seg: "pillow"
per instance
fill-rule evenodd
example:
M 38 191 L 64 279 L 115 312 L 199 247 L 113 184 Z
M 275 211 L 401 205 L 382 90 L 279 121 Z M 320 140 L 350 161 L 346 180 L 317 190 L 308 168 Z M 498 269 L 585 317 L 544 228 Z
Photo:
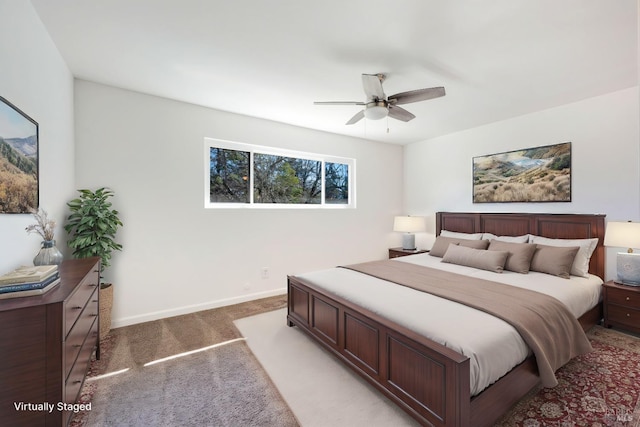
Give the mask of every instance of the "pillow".
M 477 249 L 485 249 L 488 247 L 489 241 L 485 240 L 472 240 L 438 236 L 432 247 L 429 252 L 430 256 L 442 257 L 446 252 L 450 244 L 459 245 L 466 247 L 469 247 Z
M 496 240 L 505 242 L 524 243 L 528 243 L 529 239 L 529 235 L 515 236 L 497 236 L 493 234 L 489 233 L 483 233 L 482 239 L 490 240 Z
M 572 265 L 577 254 L 580 248 L 578 246 L 570 247 L 550 246 L 537 244 L 531 261 L 530 270 L 555 275 L 564 278 L 569 279 Z
M 481 240 L 483 235 L 483 233 L 469 233 L 453 232 L 445 230 L 442 230 L 440 234 L 442 236 L 446 237 L 462 239 L 471 240 Z
M 553 246 L 568 247 L 579 247 L 579 250 L 574 260 L 570 274 L 583 277 L 588 277 L 589 265 L 590 259 L 598 243 L 598 238 L 584 239 L 552 239 L 539 236 L 531 236 L 530 244 L 531 243 Z
M 443 257 L 442 262 L 466 266 L 500 273 L 503 271 L 509 252 L 505 251 L 490 251 L 466 247 L 454 244 L 450 244 Z
M 529 271 L 532 258 L 536 249 L 536 245 L 525 243 L 517 243 L 501 241 L 493 239 L 490 243 L 488 249 L 490 251 L 505 251 L 509 252 L 504 268 L 507 270 L 525 274 Z

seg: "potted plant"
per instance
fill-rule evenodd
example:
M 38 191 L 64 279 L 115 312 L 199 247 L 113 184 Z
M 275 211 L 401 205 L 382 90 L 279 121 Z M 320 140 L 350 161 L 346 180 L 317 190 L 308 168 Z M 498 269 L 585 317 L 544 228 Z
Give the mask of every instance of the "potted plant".
M 64 227 L 69 235 L 68 246 L 72 249 L 72 253 L 75 258 L 85 258 L 95 256 L 101 257 L 101 273 L 110 266 L 110 262 L 113 251 L 122 249 L 122 245 L 115 241 L 115 237 L 118 227 L 123 225 L 118 216 L 118 211 L 112 208 L 110 199 L 114 194 L 113 190 L 103 187 L 94 191 L 83 189 L 79 190 L 80 196 L 67 203 L 70 210 L 70 214 Z M 100 290 L 100 340 L 104 339 L 109 332 L 111 323 L 111 311 L 113 300 L 113 287 L 111 283 L 101 283 Z

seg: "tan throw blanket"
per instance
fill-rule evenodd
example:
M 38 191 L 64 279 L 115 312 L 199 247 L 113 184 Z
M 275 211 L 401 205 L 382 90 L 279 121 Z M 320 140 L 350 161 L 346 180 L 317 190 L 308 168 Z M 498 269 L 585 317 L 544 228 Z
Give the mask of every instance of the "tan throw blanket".
M 541 293 L 504 284 L 462 275 L 404 262 L 385 260 L 345 266 L 341 267 L 356 271 L 467 305 L 495 316 L 511 324 L 519 333 L 535 355 L 543 387 L 553 387 L 558 384 L 554 372 L 574 357 L 591 351 L 592 347 L 579 323 L 563 303 L 555 298 Z

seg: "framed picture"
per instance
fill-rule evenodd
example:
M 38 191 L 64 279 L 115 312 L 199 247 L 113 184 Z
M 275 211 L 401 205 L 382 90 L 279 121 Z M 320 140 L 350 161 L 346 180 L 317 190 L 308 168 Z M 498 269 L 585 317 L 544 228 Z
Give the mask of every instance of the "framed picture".
M 39 204 L 38 143 L 38 123 L 4 98 L 0 96 L 0 213 L 29 213 L 33 209 L 37 209 Z
M 558 144 L 543 146 L 483 156 L 473 157 L 473 203 L 543 202 L 571 202 L 571 142 Z

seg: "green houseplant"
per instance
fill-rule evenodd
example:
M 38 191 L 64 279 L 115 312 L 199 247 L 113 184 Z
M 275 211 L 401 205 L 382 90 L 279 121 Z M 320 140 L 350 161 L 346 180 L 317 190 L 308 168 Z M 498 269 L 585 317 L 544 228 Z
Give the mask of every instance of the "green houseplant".
M 64 227 L 69 235 L 68 246 L 72 249 L 72 253 L 75 258 L 85 258 L 95 256 L 101 257 L 101 273 L 110 266 L 111 256 L 113 251 L 122 249 L 122 245 L 115 241 L 116 231 L 123 225 L 118 215 L 118 211 L 112 208 L 111 198 L 115 193 L 108 188 L 103 187 L 93 191 L 86 189 L 77 190 L 81 195 L 67 203 L 70 210 L 70 214 Z M 111 283 L 101 283 L 100 292 L 100 339 L 104 338 L 110 330 L 111 318 L 111 310 L 113 299 L 113 287 Z

